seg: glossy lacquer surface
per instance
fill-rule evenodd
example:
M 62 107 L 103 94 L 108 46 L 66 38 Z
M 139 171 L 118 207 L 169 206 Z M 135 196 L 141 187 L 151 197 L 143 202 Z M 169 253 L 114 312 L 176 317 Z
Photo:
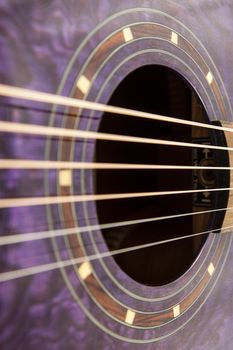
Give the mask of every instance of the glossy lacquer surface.
M 0 348 L 6 350 L 121 349 L 161 349 L 231 350 L 233 340 L 233 290 L 232 275 L 233 252 L 231 231 L 210 235 L 195 262 L 183 276 L 168 285 L 157 287 L 146 287 L 132 280 L 122 272 L 111 257 L 93 260 L 90 264 L 83 265 L 83 257 L 106 251 L 107 247 L 98 228 L 80 232 L 79 227 L 99 224 L 94 202 L 73 204 L 51 204 L 0 208 L 1 237 L 31 233 L 48 233 L 45 239 L 23 240 L 17 243 L 5 244 L 1 240 L 0 253 L 1 270 L 0 295 Z M 106 103 L 116 87 L 127 74 L 140 66 L 148 64 L 162 64 L 177 71 L 186 78 L 199 94 L 211 120 L 232 121 L 233 92 L 232 60 L 233 6 L 231 1 L 202 0 L 176 1 L 106 1 L 53 0 L 33 1 L 0 0 L 0 83 Z M 0 171 L 0 198 L 39 197 L 94 193 L 93 174 L 90 170 L 78 170 L 66 173 L 56 170 L 9 169 Z M 95 144 L 93 140 L 79 141 L 18 133 L 2 133 L 0 140 L 0 158 L 7 159 L 82 161 L 93 161 Z M 29 101 L 23 101 L 1 97 L 0 116 L 1 121 L 96 131 L 101 117 L 100 113 Z M 27 268 L 41 266 L 49 271 L 36 273 Z M 69 262 L 67 266 L 55 264 L 58 260 Z M 21 270 L 21 275 L 3 273 Z M 210 71 L 212 77 L 211 81 L 206 78 Z

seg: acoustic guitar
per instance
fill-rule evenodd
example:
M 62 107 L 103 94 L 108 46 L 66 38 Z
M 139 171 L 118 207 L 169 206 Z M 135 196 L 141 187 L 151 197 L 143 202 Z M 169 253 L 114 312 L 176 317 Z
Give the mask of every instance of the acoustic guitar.
M 233 112 L 233 79 L 232 70 L 233 2 L 226 0 L 144 0 L 115 1 L 107 0 L 0 0 L 0 42 L 1 52 L 0 75 L 0 192 L 0 219 L 1 225 L 0 248 L 0 349 L 5 350 L 39 350 L 128 349 L 139 350 L 231 350 L 233 341 L 233 250 L 232 239 L 233 217 Z

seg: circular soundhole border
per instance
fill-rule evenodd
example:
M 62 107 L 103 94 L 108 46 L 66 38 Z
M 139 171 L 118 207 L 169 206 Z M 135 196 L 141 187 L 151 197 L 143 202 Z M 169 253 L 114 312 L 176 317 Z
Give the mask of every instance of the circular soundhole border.
M 96 194 L 111 193 L 144 193 L 170 191 L 185 191 L 196 190 L 200 192 L 158 196 L 152 196 L 109 201 L 97 201 L 96 205 L 99 222 L 103 228 L 102 233 L 110 251 L 120 250 L 142 245 L 146 248 L 112 256 L 126 274 L 139 283 L 151 286 L 165 285 L 175 280 L 187 271 L 195 260 L 208 236 L 208 232 L 220 227 L 223 220 L 224 211 L 217 212 L 219 219 L 210 210 L 216 210 L 218 192 L 207 192 L 207 189 L 218 188 L 222 178 L 227 181 L 222 186 L 228 189 L 229 185 L 227 171 L 215 171 L 184 168 L 195 166 L 215 166 L 217 156 L 223 160 L 222 166 L 229 166 L 227 159 L 227 151 L 216 153 L 212 149 L 208 149 L 208 145 L 216 145 L 216 139 L 219 146 L 226 146 L 222 132 L 174 123 L 118 115 L 105 112 L 101 119 L 98 132 L 103 133 L 127 135 L 150 139 L 202 144 L 204 148 L 178 147 L 167 145 L 153 145 L 124 142 L 97 140 L 94 157 L 95 161 L 105 163 L 129 164 L 134 163 L 142 165 L 141 169 L 98 169 L 94 171 L 94 186 Z M 141 67 L 129 74 L 116 89 L 107 104 L 156 114 L 174 117 L 195 122 L 208 123 L 208 117 L 200 99 L 185 79 L 168 67 L 155 65 Z M 173 169 L 143 169 L 143 165 L 172 165 Z M 225 196 L 221 196 L 220 208 L 225 208 L 227 204 L 227 191 Z M 167 244 L 155 244 L 168 239 L 174 240 Z M 179 240 L 179 236 L 188 238 Z M 205 235 L 197 234 L 206 231 Z M 112 226 L 105 223 L 114 223 Z
M 58 247 L 65 246 L 70 257 L 74 259 L 83 259 L 83 262 L 75 263 L 72 270 L 68 268 L 61 269 L 65 281 L 73 296 L 90 319 L 103 330 L 116 338 L 135 343 L 146 343 L 167 337 L 175 332 L 190 320 L 205 302 L 212 290 L 220 274 L 229 249 L 231 238 L 223 235 L 215 235 L 208 239 L 196 262 L 184 276 L 167 286 L 155 288 L 142 286 L 128 279 L 115 263 L 112 258 L 89 260 L 88 256 L 105 252 L 106 246 L 99 231 L 91 229 L 83 234 L 77 231 L 63 242 L 52 237 L 52 242 L 57 259 L 60 260 Z M 136 65 L 141 66 L 141 59 L 147 64 L 145 56 L 150 62 L 161 63 L 179 71 L 179 65 L 184 72 L 184 77 L 192 84 L 192 76 L 197 84 L 196 90 L 207 91 L 204 95 L 200 94 L 208 111 L 216 109 L 216 115 L 226 120 L 230 109 L 222 96 L 222 85 L 217 71 L 208 55 L 192 33 L 173 18 L 172 22 L 174 28 L 166 25 L 166 15 L 155 11 L 134 11 L 119 14 L 117 28 L 106 36 L 108 21 L 98 28 L 98 32 L 93 32 L 93 38 L 103 30 L 103 40 L 97 45 L 92 54 L 88 50 L 88 44 L 92 42 L 89 35 L 89 41 L 77 51 L 76 59 L 68 69 L 66 73 L 60 89 L 69 91 L 71 84 L 68 75 L 73 76 L 76 64 L 80 64 L 81 57 L 86 57 L 86 62 L 73 85 L 70 95 L 78 98 L 98 100 L 105 99 L 106 102 L 121 78 L 130 72 L 129 63 L 135 59 Z M 97 224 L 94 203 L 66 204 L 59 205 L 59 215 L 68 228 L 87 226 Z M 57 186 L 59 195 L 72 195 L 76 191 L 81 192 L 92 189 L 92 171 L 75 172 L 67 171 L 63 173 L 57 172 Z M 59 160 L 68 159 L 76 161 L 89 160 L 96 143 L 89 141 L 77 150 L 73 141 L 63 140 L 59 142 Z M 72 118 L 64 117 L 64 127 L 97 130 L 101 114 L 89 113 L 91 118 Z M 120 75 L 109 74 L 108 63 L 119 53 L 127 54 L 120 64 L 120 60 L 114 72 Z M 142 50 L 135 45 L 141 42 L 145 45 L 152 37 L 156 47 Z M 69 113 L 74 113 L 78 116 L 85 115 L 86 111 L 69 110 Z M 102 74 L 105 68 L 111 79 Z M 49 219 L 54 215 L 48 206 Z M 92 213 L 91 218 L 86 216 L 86 212 Z M 132 22 L 132 18 L 138 17 L 138 21 Z M 168 46 L 167 52 L 162 43 Z M 108 323 L 110 318 L 114 324 Z M 189 40 L 184 37 L 184 31 Z M 50 122 L 53 123 L 53 115 Z

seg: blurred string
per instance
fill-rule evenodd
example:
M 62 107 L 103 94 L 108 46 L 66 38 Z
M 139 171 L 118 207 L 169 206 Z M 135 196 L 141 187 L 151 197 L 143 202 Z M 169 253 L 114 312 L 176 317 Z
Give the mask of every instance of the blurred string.
M 233 226 L 224 227 L 212 230 L 206 231 L 201 232 L 186 236 L 182 236 L 160 241 L 138 245 L 130 247 L 118 249 L 110 251 L 104 252 L 100 252 L 97 254 L 88 255 L 83 257 L 74 258 L 66 260 L 61 260 L 56 262 L 45 264 L 38 265 L 16 270 L 0 273 L 0 282 L 3 282 L 37 274 L 40 273 L 55 270 L 59 268 L 63 268 L 78 264 L 82 264 L 82 263 L 109 257 L 120 254 L 127 253 L 141 249 L 144 249 L 159 245 L 176 241 L 206 234 L 211 233 L 217 232 L 221 230 L 221 233 L 227 233 L 229 229 L 233 228 Z
M 75 234 L 85 233 L 98 230 L 101 230 L 134 225 L 142 224 L 159 221 L 179 218 L 191 216 L 196 216 L 204 214 L 208 214 L 225 211 L 232 211 L 233 207 L 228 208 L 222 208 L 210 210 L 201 211 L 185 213 L 180 214 L 163 216 L 131 220 L 107 223 L 103 224 L 97 224 L 85 226 L 76 226 L 68 228 L 33 232 L 12 235 L 0 236 L 0 246 L 15 244 L 26 242 L 51 238 L 62 236 L 67 236 Z
M 204 128 L 222 131 L 233 132 L 233 128 L 219 126 L 191 121 L 144 112 L 87 101 L 25 89 L 0 84 L 0 95 L 13 98 L 64 106 L 111 113 L 115 115 L 135 117 Z M 21 133 L 25 134 L 55 137 L 66 137 L 74 139 L 99 139 L 109 141 L 117 141 L 169 146 L 203 148 L 232 151 L 233 147 L 226 147 L 194 143 L 172 141 L 124 135 L 94 132 L 94 131 L 79 130 L 21 123 L 0 121 L 0 131 L 8 133 Z M 0 162 L 0 169 L 122 169 L 136 169 L 140 170 L 157 169 L 178 169 L 229 170 L 233 167 L 180 166 L 168 165 L 140 164 L 100 163 L 49 161 L 41 161 L 18 159 L 2 159 Z M 204 192 L 228 191 L 233 190 L 233 188 L 216 188 L 196 190 L 169 191 L 105 194 L 92 194 L 48 197 L 0 198 L 0 208 L 5 208 L 29 205 L 44 205 L 62 203 L 67 203 L 84 201 L 142 197 Z M 154 246 L 219 231 L 226 232 L 233 227 L 233 226 L 225 227 L 201 232 L 186 236 L 182 236 L 160 241 L 138 245 L 131 247 L 119 249 L 77 258 L 50 263 L 2 273 L 0 275 L 0 282 L 2 282 L 14 279 L 81 263 Z M 181 217 L 221 211 L 231 211 L 233 208 L 222 208 L 211 210 L 159 217 L 124 221 L 97 225 L 93 225 L 54 230 L 36 232 L 0 237 L 0 245 L 4 245 L 13 244 L 36 240 L 62 236 L 67 236 L 72 234 L 123 226 L 140 224 L 150 222 Z M 71 113 L 66 115 L 73 116 Z
M 194 126 L 216 130 L 224 131 L 233 132 L 232 128 L 219 126 L 215 125 L 186 120 L 145 112 L 130 109 L 103 104 L 74 98 L 47 93 L 34 90 L 26 89 L 8 85 L 0 84 L 0 96 L 9 97 L 19 99 L 35 101 L 48 104 L 60 105 L 70 107 L 85 109 L 96 111 L 106 112 L 116 114 L 123 116 L 130 116 L 134 117 L 161 121 L 185 125 L 189 125 Z

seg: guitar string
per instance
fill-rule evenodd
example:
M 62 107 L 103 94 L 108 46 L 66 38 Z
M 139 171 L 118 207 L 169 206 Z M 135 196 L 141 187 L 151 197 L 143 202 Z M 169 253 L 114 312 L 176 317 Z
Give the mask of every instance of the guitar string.
M 165 191 L 125 193 L 98 194 L 62 195 L 64 196 L 55 196 L 33 197 L 27 197 L 5 198 L 0 198 L 0 208 L 13 208 L 25 206 L 33 206 L 46 205 L 71 203 L 92 201 L 107 200 L 127 199 L 136 198 L 150 197 L 170 195 L 179 195 L 195 193 L 215 192 L 228 191 L 232 191 L 233 187 L 228 187 L 224 188 L 213 188 L 194 190 L 187 190 Z
M 0 236 L 0 246 L 22 243 L 38 240 L 46 239 L 63 236 L 63 237 L 75 234 L 86 233 L 92 231 L 102 230 L 107 229 L 116 228 L 126 226 L 142 224 L 159 221 L 180 218 L 189 216 L 193 216 L 207 214 L 224 211 L 227 212 L 233 210 L 233 207 L 224 207 L 226 208 L 221 208 L 201 211 L 184 213 L 164 216 L 147 218 L 131 220 L 114 222 L 84 226 L 77 226 L 69 228 L 61 229 L 57 229 L 44 231 L 40 231 L 24 233 L 16 234 L 12 235 Z
M 22 272 L 23 271 L 23 275 L 34 274 L 36 268 L 37 269 L 39 268 L 37 267 L 33 267 L 24 269 L 21 270 L 13 271 L 6 273 L 1 274 L 1 281 L 5 280 L 9 280 L 9 273 L 12 278 L 12 273 L 13 275 L 15 274 L 16 276 L 19 272 L 20 271 Z M 137 246 L 118 250 L 110 252 L 104 253 L 102 253 L 103 256 L 104 257 L 107 255 L 103 255 L 104 254 L 112 255 L 119 254 L 125 252 L 132 251 L 130 250 L 140 249 L 148 247 L 148 244 L 144 245 Z M 201 123 L 181 121 L 179 119 L 175 121 L 175 118 L 166 117 L 162 118 L 161 116 L 159 120 L 157 117 L 157 120 L 169 121 L 190 125 L 196 126 L 203 127 L 203 124 Z M 186 143 L 181 143 L 175 142 L 170 142 L 170 145 L 182 146 L 193 147 L 198 148 L 196 147 L 201 146 L 202 148 L 206 148 L 207 146 L 207 145 L 192 144 Z M 189 238 L 186 236 L 182 236 L 184 237 L 177 237 L 174 239 L 166 240 L 158 242 L 154 242 L 149 245 L 149 246 L 161 244 L 163 243 L 170 242 L 175 240 Z M 47 264 L 39 267 L 40 269 L 41 270 L 37 273 L 42 272 L 41 269 L 41 267 L 43 271 L 48 271 L 47 267 L 48 269 L 53 268 L 51 269 L 57 268 L 52 264 Z M 233 131 L 229 128 L 227 128 L 212 126 L 211 124 L 211 128 L 214 129 L 223 130 L 232 132 Z M 96 258 L 100 259 L 100 254 L 96 255 L 98 256 L 92 256 L 88 257 L 88 260 L 94 260 Z M 175 194 L 182 193 L 188 193 L 185 191 L 173 191 L 169 194 L 174 193 Z M 123 112 L 118 109 L 118 111 L 114 110 L 116 111 L 111 110 L 111 113 L 116 113 L 120 114 L 120 112 Z M 209 189 L 208 192 L 209 192 L 213 190 L 227 190 L 225 189 Z M 124 113 L 124 114 L 131 115 L 127 113 L 129 113 L 133 112 L 129 110 L 126 112 L 125 110 Z M 167 194 L 170 192 L 167 191 L 163 191 L 165 192 L 160 192 L 160 196 L 162 193 Z M 197 234 L 192 235 L 190 236 L 195 236 L 197 235 L 204 234 L 204 232 L 202 232 Z M 216 146 L 214 146 L 215 149 L 225 149 L 226 151 L 226 148 L 220 148 Z M 149 139 L 145 139 L 143 143 L 147 143 Z M 208 149 L 209 148 L 213 148 L 213 146 L 214 145 L 208 145 Z M 56 262 L 56 266 L 59 267 L 61 262 L 57 263 Z M 161 142 L 165 140 L 152 140 L 156 142 L 160 141 Z M 71 262 L 67 261 L 66 262 L 62 262 L 64 264 L 68 264 Z M 85 106 L 77 106 L 83 108 L 87 108 L 87 106 L 83 107 Z M 128 136 L 125 136 L 128 138 L 127 142 L 129 142 L 129 138 L 132 138 Z M 11 123 L 11 128 L 12 126 L 12 124 L 16 124 L 18 125 L 19 123 Z M 134 117 L 136 115 L 135 111 L 133 111 Z M 136 138 L 139 142 L 139 139 L 140 139 L 140 142 L 142 138 Z M 74 259 L 73 258 L 71 264 L 75 263 L 74 262 Z M 213 230 L 208 232 L 213 232 L 216 231 L 216 229 L 213 231 Z M 87 261 L 87 257 L 84 258 L 86 259 L 82 261 Z M 92 105 L 90 109 L 94 109 Z M 227 150 L 231 150 L 233 149 L 227 148 Z M 7 96 L 9 96 L 9 92 L 8 91 Z M 107 135 L 103 135 L 103 136 L 108 137 Z M 26 99 L 30 99 L 28 97 L 28 95 Z M 113 135 L 117 137 L 119 135 Z M 142 193 L 140 193 L 140 197 L 142 195 Z M 34 272 L 32 272 L 32 269 L 34 269 Z M 21 276 L 18 275 L 16 278 Z M 53 101 L 52 103 L 57 103 Z M 152 117 L 152 115 L 149 117 L 151 117 L 150 120 Z M 202 189 L 201 192 L 204 192 Z M 146 194 L 144 193 L 143 193 L 144 196 Z M 132 195 L 136 195 L 134 194 L 129 194 Z M 109 107 L 111 106 L 107 106 L 105 107 Z M 206 234 L 207 232 L 208 231 L 205 231 Z M 8 274 L 8 278 L 7 276 L 6 274 Z M 80 260 L 77 261 L 81 262 Z M 110 110 L 107 111 L 110 112 Z M 153 117 L 155 117 L 154 114 Z M 229 187 L 228 191 L 230 189 Z M 58 263 L 59 266 L 57 266 Z M 145 118 L 145 113 L 144 116 Z M 197 192 L 199 191 L 194 191 Z M 224 227 L 223 230 L 225 229 Z M 69 265 L 64 265 L 67 266 Z M 135 137 L 134 140 L 135 141 Z
M 90 201 L 92 197 L 94 199 L 92 200 L 103 199 L 124 198 L 126 198 L 130 196 L 130 198 L 137 196 L 147 196 L 151 194 L 152 193 L 135 193 L 133 194 L 112 194 L 107 197 L 103 195 L 98 195 L 98 197 L 95 196 L 94 198 L 89 195 L 86 195 L 90 197 L 83 197 L 78 199 L 81 200 L 85 200 L 85 198 Z M 27 98 L 29 91 L 27 90 L 18 88 L 14 88 L 1 85 L 1 87 L 4 91 L 3 92 L 8 96 L 10 96 L 6 94 L 6 90 L 10 93 L 15 97 L 15 96 L 22 98 L 26 98 L 24 94 L 27 92 Z M 173 194 L 188 193 L 195 191 L 193 190 L 188 191 L 190 192 L 184 191 L 173 191 L 169 193 L 168 191 L 157 193 L 153 193 L 153 195 Z M 9 202 L 10 201 L 12 201 L 12 199 L 3 199 L 1 203 L 7 205 L 11 206 Z M 188 144 L 188 146 L 195 147 L 195 148 L 199 146 L 202 147 L 206 148 L 206 145 L 194 144 Z M 9 124 L 13 124 L 12 123 L 6 122 L 2 122 L 2 131 L 5 131 L 4 126 L 9 126 Z M 33 96 L 29 97 L 33 99 L 38 98 L 38 93 L 36 96 L 35 91 L 33 92 L 31 91 L 32 95 Z M 52 98 L 52 96 L 47 94 L 42 93 L 44 100 L 47 96 L 47 98 Z M 177 145 L 187 146 L 187 143 L 179 143 L 175 142 L 176 146 Z M 30 201 L 32 206 L 32 198 L 28 198 L 23 200 L 25 203 L 25 200 Z M 18 203 L 17 207 L 21 202 L 22 205 L 22 199 L 17 199 Z M 211 191 L 214 190 L 216 191 L 221 190 L 226 190 L 228 189 L 224 189 L 220 188 L 222 189 L 211 189 Z M 219 150 L 219 147 L 211 145 L 207 146 L 210 148 L 217 147 Z M 161 142 L 164 142 L 164 140 L 151 140 L 156 142 L 158 141 Z M 13 123 L 16 126 L 22 125 L 18 123 Z M 220 149 L 226 149 L 230 150 L 230 148 L 225 148 L 221 147 Z M 36 126 L 35 127 L 36 129 L 41 128 L 41 125 L 40 127 Z M 28 131 L 31 135 L 32 131 L 32 130 Z M 98 137 L 100 137 L 100 133 L 97 133 Z M 140 142 L 142 138 L 136 138 L 136 140 L 140 139 Z M 43 201 L 42 197 L 39 201 L 41 204 L 41 200 Z M 23 127 L 28 127 L 28 125 L 24 125 Z M 113 136 L 120 136 L 118 135 L 110 135 Z M 148 142 L 148 139 L 143 140 Z M 168 120 L 172 120 L 175 118 L 172 118 Z M 49 200 L 47 196 L 46 201 Z M 17 92 L 17 94 L 15 95 L 13 94 Z M 201 190 L 203 192 L 207 190 Z M 127 135 L 128 140 L 129 142 L 129 138 Z M 200 124 L 203 126 L 200 122 L 198 125 Z M 52 203 L 54 199 L 53 197 L 52 201 Z M 19 131 L 18 129 L 17 127 L 17 131 Z M 170 144 L 172 143 L 168 141 Z M 44 127 L 42 127 L 42 128 L 46 128 Z M 135 137 L 134 140 L 135 142 Z M 133 166 L 132 164 L 131 167 Z M 228 190 L 230 189 L 229 187 Z
M 71 129 L 61 128 L 48 126 L 44 126 L 32 124 L 20 123 L 12 122 L 0 121 L 0 131 L 8 133 L 20 133 L 33 135 L 57 137 L 66 137 L 74 139 L 88 139 L 109 141 L 126 142 L 147 144 L 156 145 L 174 146 L 181 147 L 212 149 L 227 151 L 233 151 L 233 147 L 228 147 L 203 144 L 184 142 L 175 141 L 159 139 L 153 139 L 149 138 L 125 135 L 106 133 L 91 131 Z
M 233 167 L 207 166 L 194 166 L 174 165 L 152 164 L 144 164 L 122 163 L 113 163 L 91 162 L 58 161 L 42 160 L 15 159 L 0 159 L 0 169 L 8 170 L 9 169 L 37 169 L 35 170 L 46 169 L 50 170 L 57 169 L 72 169 L 74 170 L 85 169 L 94 170 L 92 169 L 121 170 L 233 170 Z
M 194 190 L 189 190 L 187 191 L 176 191 L 168 192 L 170 191 L 158 192 L 141 193 L 133 194 L 119 194 L 97 195 L 88 195 L 69 197 L 70 200 L 73 201 L 80 200 L 78 201 L 91 200 L 116 199 L 119 198 L 129 198 L 146 196 L 157 195 L 171 194 L 186 193 L 194 193 Z M 39 205 L 65 202 L 69 201 L 67 197 L 62 196 L 63 198 L 59 197 L 53 198 L 55 197 L 25 198 L 1 199 L 0 207 L 11 207 L 13 202 L 15 206 L 34 205 Z M 38 133 L 40 128 L 46 129 L 46 132 L 51 129 L 51 127 L 49 128 L 38 126 L 37 127 L 33 126 L 33 130 L 31 130 L 32 125 L 23 125 L 18 123 L 12 123 L 20 126 L 13 130 L 16 132 L 19 132 L 26 127 L 28 132 L 31 134 L 34 132 Z M 124 136 L 124 139 L 130 140 L 133 138 L 133 142 L 140 140 L 144 142 L 151 142 L 155 143 L 159 142 L 160 144 L 163 142 L 171 144 L 171 141 L 158 140 L 154 140 Z M 194 147 L 198 147 L 206 148 L 206 145 L 200 144 L 190 144 L 178 142 L 172 142 L 172 144 Z M 7 129 L 11 124 L 11 128 L 13 124 L 8 122 L 0 122 L 0 126 L 7 125 Z M 113 135 L 115 139 L 120 137 L 122 141 L 122 136 L 109 134 L 104 134 L 105 139 L 106 135 L 110 136 L 112 139 Z M 85 133 L 85 136 L 88 137 L 94 132 L 78 131 L 79 132 Z M 229 190 L 232 188 L 228 188 L 224 189 L 223 188 L 219 189 L 210 189 L 216 191 Z M 209 145 L 208 148 L 220 148 L 217 146 Z M 99 137 L 104 135 L 99 133 L 93 133 Z M 73 133 L 76 130 L 65 130 Z M 208 190 L 200 190 L 201 193 Z M 226 147 L 220 149 L 231 149 Z M 3 131 L 5 128 L 0 127 Z M 59 128 L 52 128 L 57 129 L 61 131 Z M 10 129 L 12 132 L 12 128 Z
M 90 110 L 96 111 L 105 112 L 116 114 L 123 116 L 129 116 L 147 119 L 157 120 L 167 122 L 200 127 L 205 128 L 224 131 L 233 132 L 232 128 L 197 122 L 180 119 L 172 117 L 164 116 L 156 114 L 145 112 L 119 107 L 78 99 L 49 93 L 42 92 L 35 90 L 27 89 L 8 85 L 0 84 L 0 96 L 10 97 L 18 99 L 29 100 L 36 102 L 59 105 Z
M 212 230 L 204 231 L 193 234 L 192 235 L 176 237 L 171 239 L 164 240 L 155 242 L 138 245 L 126 248 L 122 248 L 110 251 L 89 255 L 84 257 L 74 258 L 66 260 L 61 260 L 56 262 L 34 266 L 28 267 L 21 269 L 10 271 L 0 273 L 0 282 L 5 282 L 11 280 L 28 276 L 35 275 L 39 273 L 51 271 L 60 268 L 68 267 L 77 264 L 81 264 L 85 262 L 89 262 L 95 260 L 99 260 L 100 258 L 104 258 L 130 252 L 137 250 L 149 248 L 154 246 L 168 243 L 180 240 L 215 232 L 221 231 L 221 234 L 228 232 L 233 233 L 228 231 L 228 230 L 233 228 L 233 226 L 224 227 Z

